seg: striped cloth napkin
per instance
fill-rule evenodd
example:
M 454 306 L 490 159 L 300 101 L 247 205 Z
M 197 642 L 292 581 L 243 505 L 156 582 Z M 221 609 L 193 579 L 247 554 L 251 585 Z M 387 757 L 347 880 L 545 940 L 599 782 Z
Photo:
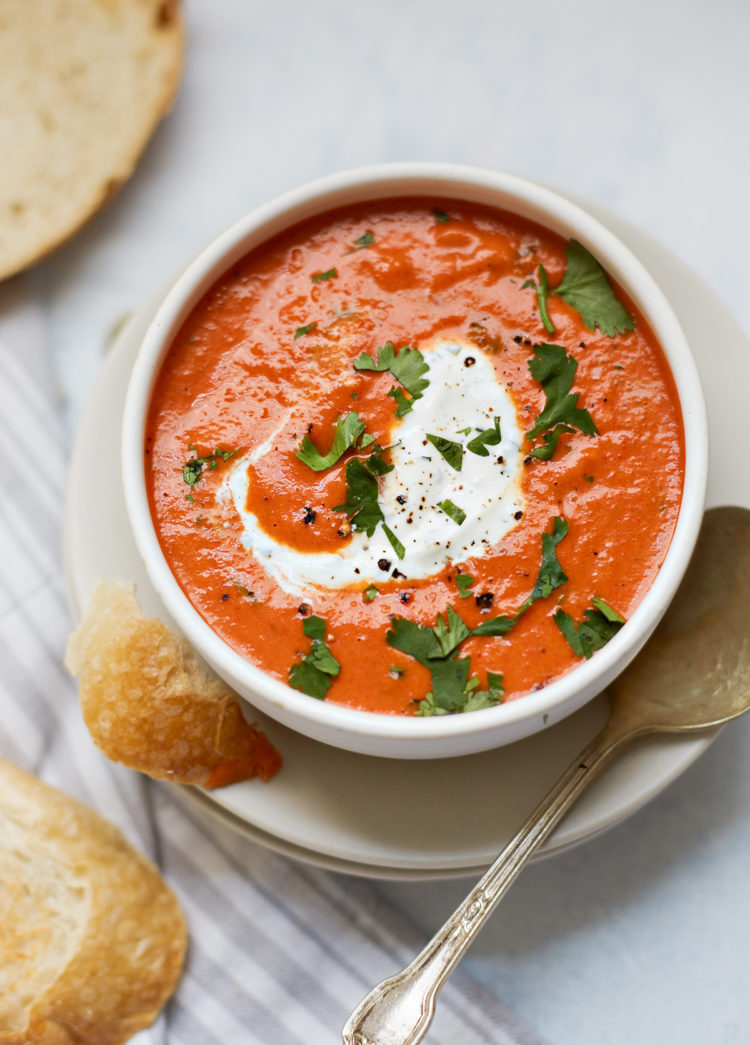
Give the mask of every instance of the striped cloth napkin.
M 315 869 L 268 852 L 213 821 L 184 810 L 167 787 L 107 761 L 92 744 L 79 714 L 75 685 L 61 664 L 71 626 L 60 560 L 60 529 L 67 462 L 45 344 L 43 317 L 25 278 L 0 286 L 0 440 L 3 480 L 0 501 L 0 754 L 98 809 L 157 863 L 182 902 L 189 922 L 190 946 L 186 968 L 174 998 L 155 1025 L 132 1040 L 140 1045 L 325 1045 L 341 1041 L 339 1031 L 351 1009 L 374 983 L 407 963 L 424 940 L 369 882 Z M 540 1045 L 542 1039 L 461 969 L 444 990 L 428 1040 L 433 1045 Z

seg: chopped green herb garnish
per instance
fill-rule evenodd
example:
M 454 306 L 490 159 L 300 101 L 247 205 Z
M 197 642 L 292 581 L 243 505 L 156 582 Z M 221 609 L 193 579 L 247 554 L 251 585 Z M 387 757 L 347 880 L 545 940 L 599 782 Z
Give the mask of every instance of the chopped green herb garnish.
M 210 471 L 217 467 L 218 459 L 226 461 L 235 455 L 237 451 L 227 451 L 215 448 L 213 452 L 203 457 L 196 457 L 187 461 L 183 466 L 182 471 L 183 480 L 192 488 L 202 477 L 203 468 L 207 467 Z M 196 447 L 189 443 L 189 449 L 197 455 Z M 186 495 L 191 499 L 191 495 Z
M 388 342 L 377 350 L 377 362 L 365 351 L 354 361 L 354 369 L 380 372 L 389 371 L 411 395 L 411 400 L 407 400 L 400 389 L 391 389 L 388 395 L 393 395 L 397 403 L 397 416 L 401 417 L 412 408 L 412 400 L 421 398 L 429 383 L 423 376 L 429 369 L 420 351 L 405 345 L 396 353 L 392 343 Z
M 578 240 L 572 239 L 567 246 L 567 265 L 563 280 L 553 291 L 560 296 L 580 314 L 585 325 L 592 331 L 598 326 L 609 337 L 634 329 L 632 317 L 616 297 L 603 268 L 590 252 Z
M 593 609 L 584 610 L 584 620 L 577 625 L 569 615 L 560 609 L 555 613 L 553 618 L 576 655 L 588 659 L 601 648 L 618 632 L 626 621 L 603 600 L 596 597 L 592 599 Z
M 389 669 L 390 673 L 397 678 L 403 677 L 405 673 L 405 669 L 401 668 L 397 666 L 391 665 Z
M 489 451 L 486 446 L 493 446 L 498 445 L 501 441 L 500 418 L 494 417 L 494 427 L 481 432 L 466 444 L 466 449 L 476 455 L 485 457 L 489 456 Z
M 360 237 L 354 240 L 354 246 L 350 252 L 354 252 L 354 251 L 368 248 L 375 243 L 375 236 L 371 231 L 367 231 Z
M 616 364 L 612 367 L 615 369 L 622 370 L 626 369 L 621 365 L 618 365 Z
M 553 519 L 553 531 L 551 535 L 544 532 L 541 539 L 542 543 L 542 556 L 540 568 L 534 588 L 531 594 L 518 612 L 518 617 L 535 602 L 539 599 L 547 598 L 550 594 L 568 580 L 557 558 L 557 546 L 569 532 L 568 521 L 558 516 Z
M 457 471 L 461 471 L 463 458 L 463 448 L 461 444 L 450 440 L 441 436 L 427 433 L 426 438 L 438 451 L 441 455 L 452 468 Z
M 388 526 L 387 526 L 383 520 L 382 526 L 385 534 L 394 551 L 399 559 L 402 560 L 405 556 L 405 549 L 402 543 Z
M 544 326 L 548 333 L 552 334 L 556 331 L 549 316 L 547 305 L 547 299 L 550 293 L 547 274 L 544 266 L 539 264 L 539 285 L 533 279 L 529 279 L 524 282 L 521 289 L 533 288 L 536 293 L 540 317 Z
M 366 602 L 371 602 L 379 594 L 379 590 L 377 588 L 374 584 L 370 584 L 363 592 L 363 597 Z
M 295 340 L 309 333 L 317 328 L 317 322 L 313 322 L 304 326 L 298 327 L 294 335 Z
M 455 578 L 456 584 L 458 588 L 460 597 L 463 598 L 469 597 L 471 594 L 470 588 L 474 583 L 475 579 L 473 575 L 468 574 L 456 573 Z
M 458 525 L 462 525 L 466 518 L 466 514 L 463 510 L 448 499 L 438 502 L 438 507 Z
M 442 209 L 434 208 L 433 213 L 437 221 L 441 223 L 449 223 L 451 220 L 450 216 Z
M 470 434 L 472 430 L 470 426 L 463 429 L 459 430 L 458 430 L 457 434 L 466 436 Z
M 544 445 L 531 451 L 532 456 L 542 460 L 548 460 L 553 456 L 561 434 L 573 432 L 576 428 L 589 437 L 599 433 L 589 411 L 577 407 L 579 395 L 569 393 L 578 367 L 577 360 L 567 355 L 564 346 L 542 343 L 534 347 L 535 358 L 530 360 L 528 365 L 533 377 L 541 383 L 546 397 L 544 409 L 538 416 L 533 427 L 525 434 L 530 441 L 544 432 Z
M 375 439 L 371 436 L 367 436 L 368 444 L 364 442 L 365 423 L 361 420 L 355 410 L 337 418 L 334 437 L 331 447 L 327 454 L 321 455 L 308 436 L 304 437 L 300 449 L 295 452 L 295 456 L 314 471 L 323 471 L 335 464 L 347 450 L 355 446 L 359 438 L 363 437 L 363 445 L 367 445 Z
M 315 283 L 328 280 L 334 278 L 338 275 L 336 268 L 332 268 L 324 272 L 312 276 L 311 279 Z
M 347 462 L 345 474 L 347 499 L 344 505 L 336 506 L 333 511 L 345 511 L 355 530 L 364 532 L 371 537 L 379 524 L 385 520 L 378 502 L 378 484 L 376 476 L 367 463 L 355 458 Z
M 412 410 L 413 406 L 413 399 L 409 399 L 405 396 L 403 391 L 400 387 L 394 386 L 387 394 L 395 399 L 397 405 L 396 412 L 396 416 L 400 418 L 404 416 Z
M 326 621 L 318 616 L 310 616 L 303 621 L 303 633 L 313 640 L 310 652 L 299 662 L 289 669 L 289 683 L 292 687 L 318 699 L 324 699 L 335 676 L 339 674 L 340 666 L 329 650 L 325 642 Z

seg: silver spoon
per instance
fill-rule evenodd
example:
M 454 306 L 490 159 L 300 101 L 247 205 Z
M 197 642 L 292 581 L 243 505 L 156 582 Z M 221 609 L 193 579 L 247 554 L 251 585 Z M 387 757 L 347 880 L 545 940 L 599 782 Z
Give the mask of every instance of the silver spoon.
M 744 713 L 750 706 L 750 510 L 729 507 L 707 511 L 689 570 L 665 616 L 643 651 L 609 688 L 611 707 L 608 723 L 577 757 L 451 917 L 408 967 L 375 987 L 352 1013 L 342 1031 L 343 1045 L 414 1045 L 422 1039 L 432 1020 L 439 991 L 516 877 L 577 798 L 623 743 L 651 732 L 693 732 L 718 726 Z

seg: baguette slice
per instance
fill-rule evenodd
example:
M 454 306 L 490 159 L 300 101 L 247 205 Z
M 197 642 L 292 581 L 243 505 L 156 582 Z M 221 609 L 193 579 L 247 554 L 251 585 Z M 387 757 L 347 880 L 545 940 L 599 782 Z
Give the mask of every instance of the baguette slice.
M 0 279 L 21 270 L 65 240 L 108 199 L 129 176 L 156 125 L 172 103 L 181 71 L 183 47 L 183 25 L 178 0 L 0 0 L 0 275 Z
M 169 630 L 160 620 L 146 617 L 138 604 L 133 585 L 110 581 L 99 584 L 83 619 L 69 642 L 65 663 L 72 673 L 80 676 L 80 700 L 84 721 L 94 741 L 107 757 L 153 777 L 178 783 L 218 787 L 257 776 L 266 781 L 281 767 L 281 757 L 263 733 L 245 720 L 236 695 L 226 684 L 204 668 L 186 640 Z
M 179 903 L 154 866 L 131 847 L 120 831 L 87 807 L 0 758 L 0 1045 L 120 1045 L 151 1024 L 175 987 L 185 955 L 186 925 Z

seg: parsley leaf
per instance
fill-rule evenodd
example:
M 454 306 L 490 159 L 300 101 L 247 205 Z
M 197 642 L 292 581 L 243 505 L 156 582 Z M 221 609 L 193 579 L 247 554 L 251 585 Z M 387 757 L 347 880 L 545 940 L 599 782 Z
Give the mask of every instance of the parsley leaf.
M 330 449 L 327 454 L 321 455 L 308 436 L 304 437 L 300 449 L 295 452 L 295 456 L 314 471 L 323 471 L 335 464 L 348 449 L 354 447 L 360 437 L 364 434 L 365 424 L 356 412 L 352 411 L 337 419 L 334 438 Z
M 553 619 L 577 656 L 589 659 L 597 650 L 601 648 L 618 632 L 626 621 L 602 599 L 592 598 L 594 608 L 585 610 L 583 620 L 577 626 L 571 617 L 561 609 L 555 613 Z
M 311 279 L 314 283 L 328 280 L 337 277 L 338 274 L 336 268 L 332 268 L 324 272 L 313 275 Z
M 453 441 L 441 436 L 427 433 L 426 436 L 427 440 L 436 448 L 441 455 L 452 468 L 457 471 L 461 471 L 462 467 L 463 453 L 463 448 L 461 444 Z
M 317 328 L 317 322 L 314 322 L 307 325 L 299 327 L 296 331 L 294 335 L 294 340 L 295 340 L 303 336 Z
M 339 674 L 340 666 L 329 650 L 325 642 L 326 621 L 318 616 L 312 616 L 305 619 L 303 626 L 303 633 L 312 639 L 311 650 L 302 660 L 289 669 L 289 683 L 292 687 L 318 699 L 325 699 L 334 677 Z
M 405 345 L 396 353 L 392 343 L 388 342 L 377 350 L 377 362 L 365 351 L 354 361 L 354 369 L 380 372 L 389 371 L 409 393 L 412 399 L 419 399 L 430 382 L 422 376 L 430 370 L 420 351 Z M 397 414 L 400 418 L 411 409 L 412 404 L 403 394 L 400 389 L 393 389 L 388 393 L 395 397 L 398 405 Z
M 455 578 L 456 584 L 458 588 L 460 597 L 465 598 L 471 596 L 471 591 L 469 590 L 474 583 L 475 579 L 473 575 L 469 574 L 460 574 L 456 573 Z
M 532 456 L 548 461 L 553 455 L 561 434 L 577 429 L 586 435 L 592 436 L 599 433 L 596 425 L 588 411 L 577 407 L 579 394 L 569 394 L 577 368 L 577 360 L 567 355 L 564 346 L 542 343 L 534 347 L 535 358 L 530 360 L 528 365 L 534 379 L 541 383 L 546 399 L 544 408 L 537 418 L 534 425 L 526 434 L 529 441 L 544 433 L 545 447 L 538 447 L 531 451 Z
M 445 499 L 436 505 L 459 526 L 465 521 L 466 517 L 465 511 L 456 505 L 450 499 Z
M 613 338 L 616 334 L 634 329 L 633 320 L 621 302 L 617 299 L 602 267 L 590 252 L 578 240 L 572 239 L 567 246 L 567 265 L 563 280 L 553 291 L 559 295 L 580 314 L 585 325 L 591 330 L 599 326 L 603 333 Z
M 193 489 L 202 476 L 204 466 L 213 471 L 217 467 L 218 459 L 226 461 L 235 455 L 237 451 L 227 451 L 215 448 L 213 452 L 203 457 L 196 457 L 189 460 L 183 465 L 182 474 L 184 482 Z M 196 447 L 189 443 L 189 449 L 197 455 Z
M 494 427 L 481 432 L 466 444 L 466 449 L 471 452 L 479 456 L 485 457 L 489 456 L 488 446 L 493 446 L 498 445 L 501 441 L 500 418 L 494 417 Z

